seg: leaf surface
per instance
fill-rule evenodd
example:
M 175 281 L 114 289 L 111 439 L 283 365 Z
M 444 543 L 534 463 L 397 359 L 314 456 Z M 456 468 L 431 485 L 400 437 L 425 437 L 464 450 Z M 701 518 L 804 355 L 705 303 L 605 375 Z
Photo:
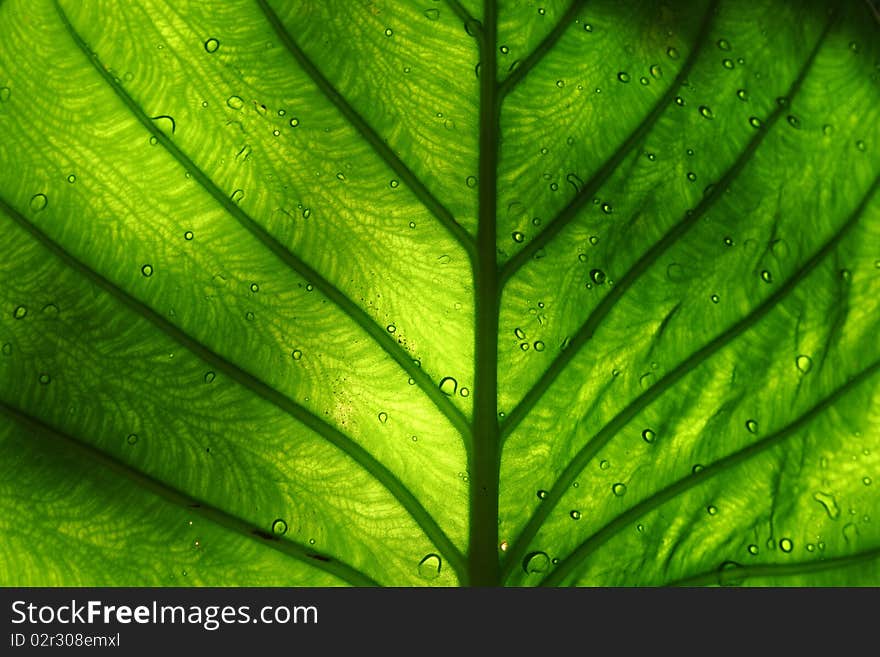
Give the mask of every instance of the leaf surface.
M 5 585 L 667 585 L 876 585 L 880 580 L 877 482 L 880 472 L 880 27 L 871 3 L 701 2 L 370 2 L 77 3 L 7 0 L 0 5 L 0 227 L 5 256 L 0 261 L 0 470 L 0 581 Z

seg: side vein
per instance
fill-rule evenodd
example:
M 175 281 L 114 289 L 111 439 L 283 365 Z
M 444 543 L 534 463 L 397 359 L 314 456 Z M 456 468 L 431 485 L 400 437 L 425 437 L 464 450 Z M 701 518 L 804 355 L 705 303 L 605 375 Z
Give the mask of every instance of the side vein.
M 502 426 L 502 441 L 506 439 L 595 333 L 598 328 L 617 303 L 652 265 L 696 224 L 722 195 L 749 162 L 771 129 L 788 110 L 788 103 L 777 107 L 737 159 L 694 209 L 686 212 L 683 218 L 646 252 L 637 261 L 620 279 L 617 284 L 599 303 L 571 340 L 569 345 L 553 362 L 512 411 Z M 828 22 L 787 93 L 789 103 L 798 92 L 834 21 L 833 16 Z
M 876 361 L 851 378 L 792 422 L 769 436 L 705 466 L 703 470 L 681 479 L 654 493 L 615 518 L 582 543 L 541 583 L 545 586 L 557 586 L 595 550 L 634 521 L 666 502 L 708 480 L 781 443 L 817 417 L 850 391 L 880 371 L 880 361 Z
M 500 83 L 498 95 L 502 99 L 520 82 L 526 77 L 553 47 L 572 23 L 575 16 L 586 0 L 573 0 L 569 7 L 554 27 L 528 56 Z
M 502 266 L 501 276 L 502 286 L 537 253 L 572 221 L 576 218 L 578 212 L 615 171 L 636 145 L 640 143 L 672 101 L 674 96 L 692 69 L 708 37 L 719 0 L 713 0 L 703 17 L 696 40 L 686 60 L 667 90 L 635 129 L 576 194 L 572 199 L 547 225 L 545 229 Z
M 440 550 L 444 552 L 457 572 L 462 572 L 463 557 L 456 547 L 408 488 L 389 470 L 359 444 L 274 388 L 214 351 L 176 326 L 109 280 L 74 257 L 0 197 L 0 209 L 44 247 L 68 267 L 110 295 L 129 310 L 144 318 L 192 353 L 211 365 L 215 369 L 289 415 L 336 447 L 368 472 L 392 494 Z
M 335 87 L 321 72 L 295 41 L 289 31 L 266 0 L 255 0 L 275 32 L 292 56 L 325 96 L 340 112 L 367 142 L 381 159 L 390 167 L 413 192 L 422 203 L 440 222 L 449 233 L 456 239 L 472 260 L 475 256 L 475 243 L 473 238 L 455 219 L 450 211 L 429 191 L 425 185 L 376 132 Z
M 760 320 L 794 289 L 829 254 L 856 223 L 880 185 L 880 177 L 877 177 L 858 206 L 838 231 L 795 273 L 775 292 L 748 315 L 692 354 L 619 412 L 584 445 L 569 463 L 527 523 L 512 547 L 503 570 L 505 576 L 514 568 L 517 559 L 521 559 L 542 524 L 567 489 L 598 451 L 612 439 L 630 420 L 669 390 L 681 379 Z
M 310 282 L 363 330 L 407 373 L 460 434 L 467 450 L 469 430 L 468 422 L 464 415 L 439 388 L 422 368 L 416 366 L 413 360 L 399 344 L 360 307 L 314 269 L 290 251 L 243 210 L 212 181 L 167 135 L 156 127 L 144 111 L 113 77 L 75 29 L 57 0 L 54 0 L 57 12 L 65 28 L 84 55 L 112 90 L 138 120 L 220 205 L 243 227 L 292 270 Z
M 199 515 L 228 530 L 250 539 L 255 540 L 268 547 L 340 578 L 355 586 L 378 587 L 378 583 L 363 572 L 329 555 L 318 552 L 292 540 L 276 536 L 235 515 L 200 500 L 125 463 L 64 431 L 51 426 L 0 399 L 0 412 L 16 422 L 27 427 L 34 435 L 41 435 L 75 452 L 78 456 L 87 458 L 90 463 L 99 465 L 172 504 Z

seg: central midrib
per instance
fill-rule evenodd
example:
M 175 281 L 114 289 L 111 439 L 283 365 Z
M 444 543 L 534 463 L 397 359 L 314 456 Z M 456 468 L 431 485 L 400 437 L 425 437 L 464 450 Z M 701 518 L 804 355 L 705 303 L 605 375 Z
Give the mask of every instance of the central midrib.
M 500 572 L 498 556 L 498 502 L 500 457 L 499 452 L 500 436 L 497 412 L 497 388 L 498 370 L 497 347 L 499 304 L 499 274 L 496 251 L 497 166 L 499 142 L 499 94 L 496 70 L 497 9 L 495 0 L 484 0 L 483 25 L 476 33 L 480 55 L 479 176 L 477 251 L 474 264 L 475 314 L 475 343 L 474 406 L 470 471 L 471 478 L 467 584 L 471 586 L 499 586 Z

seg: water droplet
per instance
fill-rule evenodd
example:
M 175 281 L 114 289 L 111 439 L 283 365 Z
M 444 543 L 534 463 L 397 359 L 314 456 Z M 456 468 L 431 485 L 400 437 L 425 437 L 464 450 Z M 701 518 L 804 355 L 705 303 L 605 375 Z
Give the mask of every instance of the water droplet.
M 381 424 L 382 423 L 386 423 L 388 419 L 388 415 L 384 412 L 380 412 L 377 417 Z
M 731 47 L 730 42 L 723 38 L 717 41 L 717 46 L 722 50 L 727 51 L 731 50 Z
M 591 245 L 595 245 L 598 243 L 599 239 L 597 236 L 590 236 L 589 239 L 589 241 Z
M 438 20 L 440 14 L 439 9 L 433 8 L 424 11 L 424 16 L 430 20 Z
M 617 76 L 618 80 L 623 83 L 627 83 L 630 81 L 630 77 L 628 73 L 624 72 L 619 72 Z
M 520 340 L 524 340 L 526 338 L 526 334 L 525 333 L 521 328 L 517 327 L 516 329 L 515 327 L 514 333 L 515 337 Z
M 534 347 L 535 351 L 541 352 L 545 350 L 545 343 L 542 341 L 537 341 L 534 343 Z
M 779 540 L 779 547 L 782 552 L 789 553 L 793 550 L 793 543 L 790 538 L 784 537 Z
M 524 342 L 520 344 L 520 347 L 522 351 L 527 351 L 529 348 L 529 344 Z
M 42 373 L 40 374 L 39 375 L 38 380 L 41 385 L 47 385 L 51 382 L 51 378 L 49 374 L 47 373 Z
M 547 498 L 548 494 L 549 493 L 545 490 L 542 489 L 537 491 L 537 497 L 542 500 Z
M 556 86 L 559 88 L 563 88 L 565 86 L 565 82 L 561 79 L 558 79 L 556 82 Z
M 129 445 L 133 445 L 137 443 L 138 442 L 138 438 L 137 434 L 133 433 L 132 433 L 127 436 L 126 441 Z
M 654 377 L 653 373 L 649 372 L 641 375 L 639 379 L 639 383 L 640 387 L 644 390 L 649 388 L 653 385 L 654 381 Z
M 809 372 L 812 366 L 812 361 L 810 357 L 806 355 L 801 354 L 796 357 L 796 366 L 798 370 L 805 374 Z
M 578 520 L 582 517 L 580 511 L 576 510 L 571 510 L 569 514 L 572 519 L 574 520 Z
M 252 293 L 257 293 L 259 290 L 259 285 L 255 282 L 250 285 L 250 289 Z
M 141 269 L 142 275 L 145 277 L 151 277 L 154 271 L 152 265 L 148 264 L 144 264 Z
M 76 182 L 76 176 L 75 174 L 71 174 L 67 177 L 67 181 L 71 184 L 72 184 Z
M 606 202 L 601 204 L 601 209 L 603 213 L 607 214 L 611 214 L 613 210 L 612 205 Z
M 705 469 L 703 465 L 701 464 L 695 464 L 692 468 L 692 474 L 696 474 L 704 470 Z
M 648 428 L 643 430 L 642 435 L 643 440 L 649 444 L 655 442 L 656 434 L 652 429 Z
M 719 295 L 715 294 L 710 295 L 710 299 L 714 304 L 718 304 L 720 300 L 720 299 Z
M 216 374 L 212 371 L 209 371 L 205 373 L 204 377 L 204 381 L 207 385 L 208 384 L 212 383 L 215 379 Z
M 650 84 L 650 80 L 645 76 L 640 76 L 639 80 L 642 85 L 646 86 Z
M 591 24 L 587 23 L 585 23 L 583 27 L 584 31 L 589 33 L 593 31 L 593 27 Z
M 244 195 L 244 191 L 241 189 L 236 189 L 231 195 L 230 197 L 232 201 L 238 203 L 243 199 Z
M 741 564 L 734 561 L 725 561 L 720 566 L 718 570 L 718 582 L 720 586 L 740 586 L 746 578 L 741 569 Z
M 280 131 L 276 129 L 274 131 L 273 129 L 272 135 L 276 137 L 280 136 Z
M 826 124 L 824 125 L 823 126 L 823 134 L 826 136 L 831 136 L 833 133 L 834 129 L 832 125 L 830 124 Z
M 748 419 L 745 424 L 748 431 L 753 434 L 757 433 L 758 429 L 758 422 L 753 419 Z
M 752 555 L 757 555 L 759 551 L 758 545 L 754 544 L 750 544 L 747 548 L 748 552 Z
M 864 486 L 869 486 L 872 484 L 872 480 L 870 476 L 866 476 L 862 478 L 862 482 Z
M 718 511 L 717 507 L 713 505 L 706 506 L 706 510 L 708 514 L 713 516 L 717 514 L 719 512 Z
M 687 179 L 691 182 L 695 182 L 697 179 L 696 173 L 692 172 L 688 172 L 686 175 Z
M 393 30 L 390 28 L 386 28 L 384 32 L 385 36 L 387 37 L 391 37 L 393 34 Z
M 858 538 L 860 534 L 858 527 L 854 523 L 850 522 L 850 523 L 845 524 L 842 530 L 843 535 L 846 542 L 849 543 L 855 542 Z
M 763 270 L 760 275 L 762 280 L 767 283 L 772 283 L 772 273 L 768 270 Z
M 5 86 L 0 88 L 0 102 L 7 102 L 11 95 L 11 89 Z
M 158 138 L 155 136 L 151 136 L 149 140 L 150 145 L 155 146 L 158 142 Z
M 204 42 L 204 46 L 205 50 L 209 53 L 213 53 L 217 51 L 220 45 L 219 41 L 215 38 L 210 38 Z
M 525 237 L 523 233 L 518 231 L 516 231 L 512 233 L 512 238 L 515 242 L 520 243 L 524 242 Z
M 430 580 L 435 579 L 440 575 L 442 564 L 441 556 L 431 553 L 422 558 L 418 565 L 418 573 L 421 578 Z
M 5 356 L 9 356 L 12 354 L 13 348 L 11 343 L 4 343 L 1 350 L 0 348 L 0 352 Z
M 291 353 L 291 357 L 295 360 L 301 360 L 303 353 L 300 349 L 294 349 Z
M 189 241 L 193 239 L 194 235 L 195 234 L 191 231 L 185 231 L 184 236 L 185 240 Z
M 790 126 L 796 129 L 800 129 L 801 125 L 800 119 L 794 115 L 788 115 L 787 120 Z
M 747 101 L 748 99 L 748 94 L 747 90 L 743 89 L 738 89 L 736 92 L 737 97 L 742 101 Z
M 444 377 L 440 382 L 439 386 L 441 391 L 445 394 L 451 396 L 455 394 L 457 389 L 457 382 L 455 378 L 451 377 Z
M 459 392 L 459 394 L 463 397 L 468 397 L 470 393 L 469 389 L 466 387 L 462 387 Z
M 674 60 L 679 59 L 680 55 L 677 49 L 671 46 L 667 48 L 667 54 L 670 58 Z
M 752 127 L 756 129 L 760 129 L 761 128 L 763 124 L 761 120 L 757 117 L 753 116 L 749 118 L 749 122 Z
M 603 284 L 606 280 L 606 274 L 602 270 L 598 269 L 593 269 L 590 273 L 590 278 L 595 284 L 599 285 Z
M 503 45 L 499 47 L 500 53 L 505 55 L 509 53 L 509 49 L 508 46 L 504 45 Z
M 711 109 L 707 106 L 704 105 L 699 107 L 699 111 L 702 116 L 707 119 L 713 119 L 714 115 Z
M 662 77 L 662 70 L 660 66 L 656 64 L 651 65 L 649 71 L 652 77 L 658 79 Z
M 600 469 L 605 470 L 606 470 L 610 467 L 610 463 L 608 460 L 604 459 L 602 460 L 601 460 L 599 465 Z
M 228 107 L 234 110 L 240 110 L 244 107 L 244 102 L 242 98 L 236 95 L 233 95 L 227 98 L 226 103 Z
M 250 311 L 249 311 L 245 313 L 245 317 L 246 321 L 254 321 L 255 317 L 254 313 Z
M 271 528 L 273 534 L 278 535 L 284 535 L 288 530 L 288 526 L 285 520 L 279 518 L 273 521 Z
M 823 492 L 816 492 L 813 496 L 814 500 L 820 503 L 826 512 L 830 519 L 834 519 L 838 518 L 840 514 L 840 510 L 838 506 L 835 498 L 832 494 Z
M 727 69 L 730 70 L 735 69 L 735 65 L 732 59 L 728 58 L 726 58 L 722 60 L 722 66 Z
M 26 316 L 28 311 L 26 306 L 20 305 L 14 309 L 13 314 L 13 318 L 17 320 L 21 320 Z
M 546 572 L 550 566 L 550 559 L 547 553 L 540 551 L 527 554 L 524 558 L 522 564 L 523 570 L 528 574 Z
M 387 332 L 392 334 L 396 332 L 396 327 L 394 324 L 390 324 L 386 326 L 386 328 Z
M 686 103 L 682 96 L 676 96 L 674 100 L 675 103 L 679 106 L 684 106 Z
M 40 193 L 33 195 L 30 201 L 30 207 L 34 212 L 38 212 L 44 210 L 48 203 L 47 195 Z
M 862 140 L 857 140 L 855 143 L 856 148 L 860 151 L 864 152 L 866 149 L 866 143 Z
M 623 482 L 619 482 L 612 485 L 612 491 L 615 496 L 622 497 L 627 492 L 627 487 Z

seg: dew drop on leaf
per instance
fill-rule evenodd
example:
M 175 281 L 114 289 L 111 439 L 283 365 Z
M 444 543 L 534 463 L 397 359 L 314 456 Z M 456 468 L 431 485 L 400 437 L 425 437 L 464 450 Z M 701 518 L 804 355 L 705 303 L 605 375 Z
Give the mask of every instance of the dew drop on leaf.
M 752 555 L 757 555 L 759 551 L 758 545 L 754 544 L 750 544 L 747 548 L 748 552 Z
M 455 394 L 457 390 L 457 382 L 455 378 L 451 377 L 444 377 L 439 384 L 440 390 L 445 394 L 451 396 Z
M 126 440 L 127 444 L 132 445 L 136 444 L 138 441 L 138 435 L 134 433 L 132 433 L 127 436 Z
M 749 122 L 752 127 L 756 129 L 760 129 L 761 128 L 763 124 L 761 120 L 757 117 L 753 116 L 749 118 Z
M 384 32 L 385 36 L 390 38 L 391 37 L 393 36 L 393 30 L 390 28 L 386 28 Z
M 741 88 L 736 91 L 737 98 L 741 100 L 742 101 L 747 101 L 748 99 L 748 94 L 747 90 Z
M 656 437 L 656 433 L 650 428 L 647 428 L 642 431 L 642 437 L 644 441 L 650 444 L 654 442 Z
M 601 204 L 601 208 L 603 213 L 607 214 L 611 214 L 613 211 L 612 205 L 606 202 Z
M 380 412 L 377 417 L 381 424 L 382 423 L 386 423 L 388 419 L 388 415 L 384 412 Z
M 44 210 L 48 203 L 47 195 L 40 193 L 33 195 L 30 201 L 30 207 L 34 212 L 38 212 Z
M 9 356 L 12 354 L 13 348 L 11 343 L 4 343 L 0 349 L 0 353 L 1 353 L 5 356 Z
M 614 495 L 618 497 L 621 497 L 626 494 L 627 488 L 626 484 L 619 482 L 612 485 L 612 491 Z
M 722 60 L 722 66 L 727 69 L 730 70 L 735 69 L 735 65 L 732 59 L 728 58 L 726 58 Z
M 608 460 L 602 459 L 604 460 L 601 460 L 599 465 L 600 469 L 605 470 L 606 470 L 610 467 L 610 463 Z
M 602 270 L 598 269 L 593 269 L 590 273 L 590 278 L 594 284 L 600 285 L 604 283 L 606 279 L 606 274 Z
M 801 354 L 796 357 L 796 366 L 798 370 L 805 374 L 811 370 L 812 366 L 812 361 L 810 357 L 806 355 Z
M 699 107 L 699 111 L 702 116 L 707 119 L 713 119 L 714 115 L 712 111 L 708 106 L 703 105 Z
M 533 346 L 534 346 L 535 351 L 536 351 L 540 352 L 545 350 L 545 343 L 542 341 L 536 341 Z
M 842 531 L 844 539 L 847 543 L 851 543 L 855 542 L 858 538 L 860 534 L 859 530 L 856 524 L 852 522 L 843 525 Z
M 440 14 L 439 9 L 431 8 L 424 11 L 424 16 L 430 20 L 438 20 Z
M 233 191 L 230 197 L 233 202 L 239 202 L 243 199 L 244 195 L 244 191 L 241 189 L 237 189 Z
M 862 478 L 862 482 L 864 486 L 869 486 L 872 484 L 872 480 L 870 476 L 866 476 Z
M 291 353 L 291 358 L 292 356 L 293 360 L 297 360 L 297 361 L 301 359 L 303 354 L 301 350 L 299 349 L 294 349 Z
M 41 373 L 38 378 L 39 383 L 42 385 L 47 385 L 51 382 L 51 378 L 49 374 L 47 373 Z
M 141 269 L 141 272 L 144 277 L 151 277 L 154 271 L 154 270 L 151 264 L 144 264 Z
M 205 50 L 209 53 L 213 53 L 217 51 L 221 43 L 215 38 L 210 38 L 204 42 L 204 46 Z
M 710 299 L 714 304 L 718 304 L 720 300 L 720 299 L 719 295 L 715 294 L 710 295 Z
M 459 394 L 463 397 L 468 397 L 470 393 L 469 389 L 466 387 L 462 387 L 459 392 Z
M 706 510 L 708 514 L 713 516 L 717 514 L 719 512 L 718 511 L 717 507 L 713 505 L 708 505 L 710 506 L 707 506 Z
M 812 498 L 821 505 L 830 519 L 837 519 L 840 515 L 840 510 L 835 497 L 831 493 L 821 492 L 815 492 Z
M 623 83 L 627 83 L 630 81 L 630 77 L 628 73 L 624 72 L 619 72 L 617 75 L 618 80 Z
M 550 565 L 550 559 L 546 552 L 538 551 L 536 552 L 531 552 L 524 557 L 522 564 L 523 570 L 528 574 L 546 572 Z
M 580 511 L 576 510 L 571 510 L 569 514 L 572 520 L 578 520 L 582 517 Z
M 215 373 L 212 371 L 208 371 L 204 376 L 204 381 L 207 385 L 208 384 L 212 383 L 215 379 Z
M 298 118 L 296 117 L 292 117 L 289 121 L 289 125 L 292 127 L 296 127 L 298 126 L 300 122 Z
M 860 151 L 864 152 L 866 149 L 866 143 L 862 140 L 857 140 L 855 143 L 856 148 Z
M 793 550 L 793 543 L 790 538 L 784 537 L 779 540 L 779 547 L 782 552 L 789 553 Z
M 760 275 L 762 280 L 767 283 L 772 283 L 773 278 L 772 277 L 772 273 L 768 270 L 762 270 L 761 274 Z
M 512 238 L 515 242 L 519 243 L 523 242 L 525 237 L 523 233 L 518 231 L 516 231 L 512 233 Z
M 742 573 L 741 564 L 734 561 L 725 561 L 720 566 L 718 570 L 718 582 L 720 586 L 740 586 L 745 579 L 745 575 Z
M 279 518 L 275 520 L 272 524 L 272 533 L 276 535 L 284 535 L 288 530 L 288 526 L 285 520 Z
M 26 306 L 20 305 L 14 309 L 13 314 L 13 318 L 17 320 L 21 320 L 26 316 L 28 311 Z
M 758 429 L 758 422 L 753 419 L 748 419 L 745 424 L 746 428 L 749 432 L 753 434 L 757 433 Z
M 667 50 L 667 56 L 674 60 L 679 59 L 680 55 L 678 51 L 675 47 L 668 47 Z
M 546 490 L 540 489 L 542 490 L 538 490 L 536 494 L 538 498 L 542 500 L 546 499 L 548 494 Z
M 418 565 L 418 573 L 421 578 L 431 580 L 436 579 L 440 574 L 442 566 L 442 561 L 440 556 L 434 553 L 431 553 L 422 558 Z
M 726 51 L 730 51 L 731 47 L 730 42 L 723 38 L 717 41 L 717 45 L 719 49 Z

